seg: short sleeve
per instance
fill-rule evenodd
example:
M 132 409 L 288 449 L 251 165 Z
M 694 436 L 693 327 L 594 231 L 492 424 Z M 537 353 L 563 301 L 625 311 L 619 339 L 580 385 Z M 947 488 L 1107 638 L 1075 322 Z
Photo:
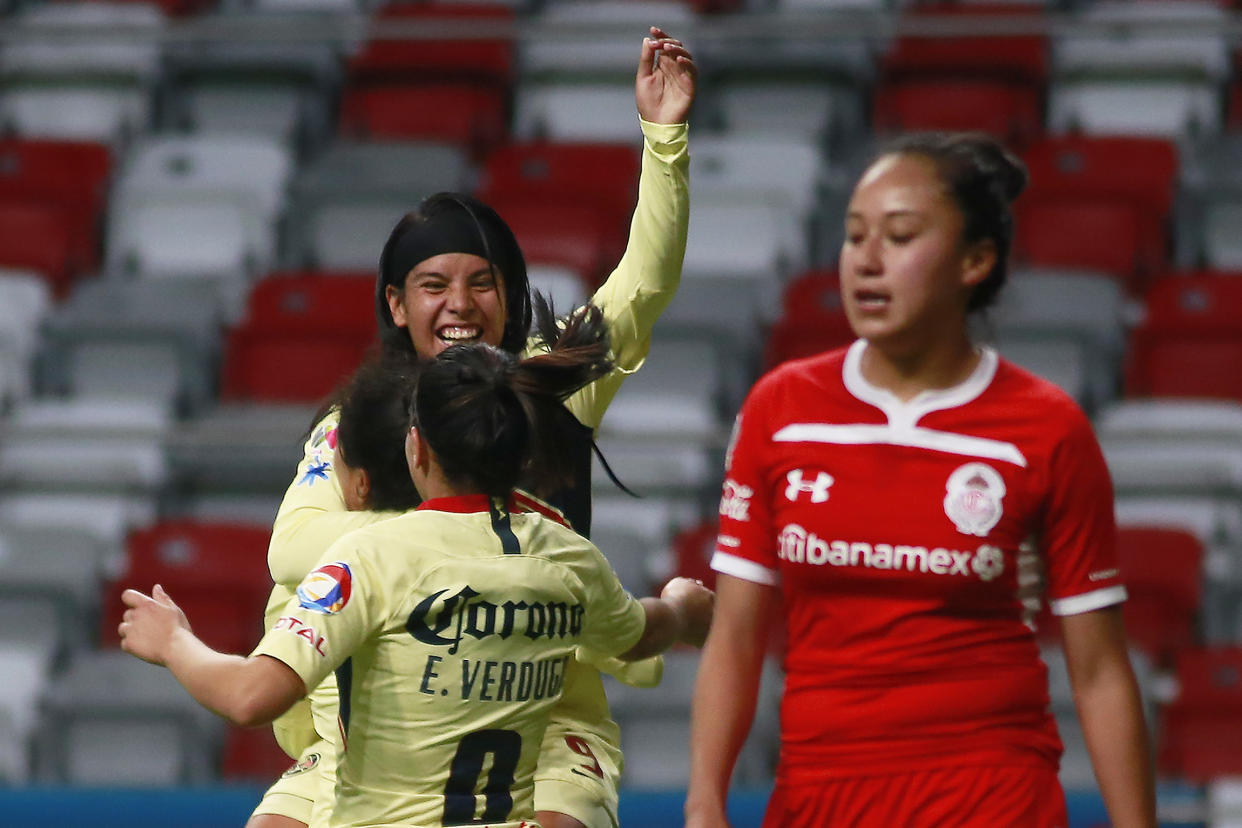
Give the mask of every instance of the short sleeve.
M 605 657 L 615 656 L 628 651 L 642 637 L 646 623 L 646 614 L 641 604 L 626 591 L 601 552 L 592 545 L 587 550 L 588 567 L 580 571 L 586 607 L 580 642 L 581 647 Z
M 252 654 L 268 655 L 285 663 L 301 677 L 308 688 L 313 688 L 345 661 L 386 619 L 386 599 L 383 589 L 384 581 L 366 553 L 351 548 L 351 542 L 348 536 L 331 547 L 321 564 L 306 576 Z
M 1103 455 L 1085 416 L 1077 411 L 1065 438 L 1053 449 L 1049 471 L 1049 484 L 1040 545 L 1046 556 L 1049 605 L 1054 615 L 1080 614 L 1122 602 L 1126 597 L 1118 559 L 1112 486 Z
M 771 529 L 771 519 L 764 490 L 763 455 L 769 437 L 765 433 L 762 411 L 763 390 L 766 386 L 761 384 L 751 393 L 735 421 L 725 460 L 725 475 L 719 507 L 720 527 L 711 566 L 716 571 L 749 581 L 767 585 L 777 585 L 778 577 L 774 534 Z

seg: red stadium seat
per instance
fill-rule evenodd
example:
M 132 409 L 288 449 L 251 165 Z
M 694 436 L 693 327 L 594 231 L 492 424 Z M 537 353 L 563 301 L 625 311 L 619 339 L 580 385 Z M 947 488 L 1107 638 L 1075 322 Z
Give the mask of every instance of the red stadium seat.
M 349 83 L 399 80 L 404 83 L 435 81 L 468 82 L 506 91 L 511 84 L 514 70 L 513 10 L 505 5 L 481 3 L 425 3 L 395 2 L 382 7 L 375 16 L 377 24 L 417 25 L 421 28 L 436 26 L 455 26 L 465 34 L 476 34 L 480 26 L 490 26 L 498 33 L 491 37 L 474 36 L 455 38 L 450 34 L 441 37 L 416 39 L 387 38 L 370 40 L 360 52 L 347 62 Z
M 984 131 L 1011 144 L 1020 145 L 1042 130 L 1042 96 L 1040 90 L 991 79 L 961 79 L 914 78 L 893 81 L 879 86 L 876 91 L 873 115 L 873 127 L 882 133 L 919 130 L 964 131 Z
M 921 129 L 987 131 L 1015 145 L 1023 145 L 1042 130 L 1042 105 L 1048 60 L 1045 37 L 1037 35 L 1000 35 L 973 38 L 904 36 L 895 40 L 892 49 L 883 57 L 875 95 L 873 125 L 882 132 Z M 997 4 L 939 5 L 917 8 L 904 19 L 933 25 L 946 17 L 967 15 L 973 18 L 1003 17 L 1006 23 L 1034 17 L 1037 23 L 1039 13 L 1027 5 Z
M 105 587 L 101 639 L 104 645 L 118 644 L 117 627 L 124 609 L 120 596 L 124 589 L 132 587 L 148 594 L 156 583 L 160 583 L 191 619 L 195 633 L 213 648 L 233 653 L 249 653 L 263 633 L 263 612 L 272 583 L 267 567 L 267 548 L 271 531 L 265 527 L 175 520 L 130 534 L 127 546 L 126 572 Z
M 486 158 L 478 196 L 488 203 L 513 196 L 583 204 L 605 215 L 623 249 L 636 197 L 641 166 L 639 151 L 629 145 L 598 143 L 560 143 L 538 141 L 527 143 L 514 143 L 499 147 Z
M 347 88 L 342 99 L 340 129 L 342 136 L 363 140 L 380 139 L 424 139 L 456 144 L 480 158 L 504 140 L 507 134 L 506 105 L 504 94 L 486 86 L 447 82 L 418 84 L 378 84 L 356 85 Z
M 583 278 L 593 291 L 622 253 L 625 237 L 618 234 L 610 216 L 601 211 L 571 201 L 551 200 L 538 196 L 495 195 L 488 201 L 512 228 L 528 264 L 547 264 L 568 267 Z
M 1204 551 L 1199 539 L 1187 531 L 1162 527 L 1123 526 L 1118 528 L 1118 550 L 1128 597 L 1122 608 L 1127 634 L 1131 642 L 1148 654 L 1155 664 L 1168 663 L 1177 651 L 1198 643 L 1197 625 L 1202 593 L 1202 562 Z
M 62 208 L 54 204 L 20 201 L 10 202 L 0 201 L 0 266 L 32 270 L 44 276 L 57 296 L 65 296 L 72 274 L 70 255 L 70 221 Z
M 787 360 L 809 356 L 845 345 L 856 339 L 841 304 L 839 278 L 833 271 L 807 271 L 791 281 L 784 294 L 782 314 L 769 333 L 765 348 L 764 363 L 769 368 Z
M 1242 275 L 1198 272 L 1189 274 L 1167 276 L 1156 281 L 1146 296 L 1146 318 L 1132 333 L 1128 351 L 1126 371 L 1126 394 L 1133 397 L 1150 396 L 1218 398 L 1242 401 L 1242 311 Z
M 1133 293 L 1138 293 L 1152 276 L 1163 271 L 1168 255 L 1168 218 L 1172 207 L 1178 164 L 1176 149 L 1171 142 L 1152 138 L 1073 135 L 1041 138 L 1022 154 L 1031 175 L 1031 185 L 1017 202 L 1016 258 L 1027 264 L 1098 269 L 1122 280 Z
M 1163 709 L 1159 728 L 1157 762 L 1161 774 L 1197 783 L 1207 782 L 1220 777 L 1242 775 L 1242 670 L 1242 646 L 1186 649 L 1177 655 L 1176 668 L 1179 691 L 1177 697 Z
M 353 372 L 377 337 L 374 316 L 373 279 L 368 275 L 313 273 L 272 274 L 257 284 L 251 295 L 245 320 L 228 335 L 224 360 L 221 395 L 224 399 L 273 402 L 286 401 L 313 402 L 324 398 Z
M 277 744 L 270 727 L 246 728 L 230 726 L 226 734 L 220 775 L 226 781 L 270 784 L 286 771 L 292 768 L 294 763 Z
M 0 201 L 25 201 L 59 206 L 68 220 L 69 236 L 68 268 L 74 274 L 95 269 L 99 258 L 99 236 L 111 168 L 111 152 L 104 144 L 86 142 L 9 138 L 0 138 Z

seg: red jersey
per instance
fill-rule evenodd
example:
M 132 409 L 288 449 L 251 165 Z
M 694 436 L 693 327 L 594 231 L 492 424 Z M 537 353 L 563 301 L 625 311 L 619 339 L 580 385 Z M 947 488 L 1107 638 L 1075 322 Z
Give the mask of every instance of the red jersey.
M 955 388 L 924 392 L 906 403 L 864 380 L 860 368 L 865 341 L 844 349 L 780 366 L 757 383 L 742 409 L 728 453 L 714 569 L 742 579 L 779 586 L 784 596 L 787 640 L 781 771 L 786 778 L 860 775 L 982 763 L 1057 765 L 1062 748 L 1048 706 L 1046 669 L 1039 657 L 1032 620 L 1045 598 L 1054 614 L 1080 614 L 1125 600 L 1118 566 L 1110 478 L 1087 418 L 1064 392 L 985 350 L 973 375 Z

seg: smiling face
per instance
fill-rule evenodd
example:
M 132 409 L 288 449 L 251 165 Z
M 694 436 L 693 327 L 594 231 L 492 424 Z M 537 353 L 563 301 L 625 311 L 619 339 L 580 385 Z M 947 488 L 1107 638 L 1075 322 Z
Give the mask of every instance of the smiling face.
M 971 289 L 988 275 L 996 258 L 992 242 L 963 243 L 964 218 L 929 159 L 914 154 L 882 155 L 861 177 L 850 200 L 839 264 L 843 306 L 856 335 L 895 353 L 910 353 L 950 336 L 960 337 L 965 326 L 966 308 Z
M 498 270 L 495 277 L 485 258 L 468 253 L 443 253 L 422 261 L 409 272 L 400 288 L 390 285 L 384 290 L 395 326 L 406 328 L 415 350 L 422 359 L 431 359 L 454 344 L 482 342 L 498 347 L 504 334 L 506 315 L 503 278 Z

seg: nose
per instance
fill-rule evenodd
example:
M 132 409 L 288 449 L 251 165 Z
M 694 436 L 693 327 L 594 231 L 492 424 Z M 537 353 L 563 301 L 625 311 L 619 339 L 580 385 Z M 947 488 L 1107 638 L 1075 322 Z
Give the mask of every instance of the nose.
M 447 295 L 446 304 L 448 309 L 460 315 L 468 314 L 474 306 L 473 298 L 469 285 L 464 282 L 453 282 L 447 289 Z
M 854 269 L 859 275 L 877 275 L 883 271 L 883 263 L 881 253 L 882 240 L 878 234 L 872 232 L 855 244 Z

